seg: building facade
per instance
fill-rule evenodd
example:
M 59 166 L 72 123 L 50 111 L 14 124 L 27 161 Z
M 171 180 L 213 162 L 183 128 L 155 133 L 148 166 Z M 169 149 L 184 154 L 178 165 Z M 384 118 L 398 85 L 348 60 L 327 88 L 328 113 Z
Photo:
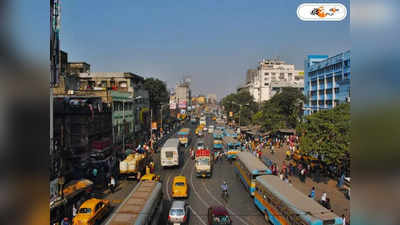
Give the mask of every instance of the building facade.
M 255 102 L 260 103 L 264 101 L 267 101 L 272 98 L 275 94 L 279 92 L 285 87 L 292 87 L 299 88 L 299 90 L 303 91 L 304 85 L 304 72 L 300 70 L 296 70 L 294 65 L 285 63 L 284 61 L 272 59 L 264 59 L 259 62 L 257 69 L 249 69 L 246 74 L 246 84 L 238 88 L 241 90 L 248 90 L 253 97 Z
M 351 52 L 347 51 L 329 58 L 327 55 L 309 55 L 305 60 L 305 72 L 306 70 L 304 92 L 307 100 L 305 106 L 305 115 L 309 115 L 323 109 L 330 109 L 341 103 L 350 101 L 350 62 Z

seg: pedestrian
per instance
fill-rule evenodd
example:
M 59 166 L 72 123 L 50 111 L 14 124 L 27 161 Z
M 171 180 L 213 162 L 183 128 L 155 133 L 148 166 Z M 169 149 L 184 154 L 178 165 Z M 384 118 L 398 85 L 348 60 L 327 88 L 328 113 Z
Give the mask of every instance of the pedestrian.
M 315 187 L 312 187 L 311 191 L 309 195 L 310 198 L 314 199 L 315 195 Z
M 110 179 L 110 189 L 112 193 L 114 193 L 116 185 L 116 182 L 114 176 L 111 176 Z
M 325 193 L 324 191 L 321 197 L 321 204 L 325 207 L 326 207 L 327 195 L 326 191 Z
M 280 175 L 279 175 L 281 180 L 283 180 L 284 176 L 282 172 L 281 171 Z
M 340 178 L 338 183 L 338 187 L 341 188 L 343 186 L 344 180 L 344 175 L 343 172 Z
M 77 213 L 77 209 L 74 203 L 72 206 L 72 213 L 73 219 L 75 217 Z
M 343 223 L 341 224 L 346 225 L 346 218 L 344 214 L 342 214 L 342 219 Z
M 302 170 L 301 168 L 300 174 L 300 178 L 303 183 L 305 182 L 305 168 L 303 168 Z
M 288 182 L 291 187 L 292 185 L 292 184 L 291 180 L 288 179 Z

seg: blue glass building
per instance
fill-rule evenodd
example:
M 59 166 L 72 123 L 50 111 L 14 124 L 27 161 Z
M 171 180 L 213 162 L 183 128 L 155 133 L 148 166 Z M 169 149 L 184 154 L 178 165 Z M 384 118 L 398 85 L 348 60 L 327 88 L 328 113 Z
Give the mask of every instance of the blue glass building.
M 304 114 L 309 115 L 314 112 L 324 109 L 330 109 L 343 102 L 350 101 L 350 58 L 351 54 L 350 51 L 346 51 L 330 58 L 326 55 L 309 55 L 305 60 L 305 64 L 304 93 L 306 97 L 305 109 Z

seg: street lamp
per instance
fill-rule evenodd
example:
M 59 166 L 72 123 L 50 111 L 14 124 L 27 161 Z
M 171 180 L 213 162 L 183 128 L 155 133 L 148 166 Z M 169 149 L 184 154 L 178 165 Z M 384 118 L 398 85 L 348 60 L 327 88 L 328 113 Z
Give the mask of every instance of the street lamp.
M 161 119 L 160 124 L 161 129 L 163 130 L 163 116 L 162 115 L 163 107 L 168 106 L 170 105 L 167 103 L 166 104 L 162 104 L 160 108 L 160 115 Z

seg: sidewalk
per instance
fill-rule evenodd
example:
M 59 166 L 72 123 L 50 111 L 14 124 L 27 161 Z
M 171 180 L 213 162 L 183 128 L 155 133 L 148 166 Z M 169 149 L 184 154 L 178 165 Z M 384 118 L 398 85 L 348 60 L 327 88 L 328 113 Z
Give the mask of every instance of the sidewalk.
M 301 182 L 297 176 L 289 176 L 289 180 L 292 182 L 293 186 L 303 193 L 308 196 L 313 185 L 316 189 L 315 201 L 319 201 L 323 192 L 327 192 L 327 197 L 330 198 L 332 208 L 335 214 L 339 216 L 345 215 L 347 222 L 350 217 L 350 202 L 340 190 L 336 187 L 337 181 L 332 179 L 321 179 L 321 182 L 317 183 L 312 180 L 311 178 L 307 177 L 305 183 Z M 285 145 L 280 148 L 275 148 L 275 151 L 273 155 L 270 154 L 269 147 L 264 148 L 262 151 L 262 156 L 264 156 L 276 163 L 280 170 L 282 165 L 285 160 L 286 154 L 287 149 L 288 151 L 288 146 Z

